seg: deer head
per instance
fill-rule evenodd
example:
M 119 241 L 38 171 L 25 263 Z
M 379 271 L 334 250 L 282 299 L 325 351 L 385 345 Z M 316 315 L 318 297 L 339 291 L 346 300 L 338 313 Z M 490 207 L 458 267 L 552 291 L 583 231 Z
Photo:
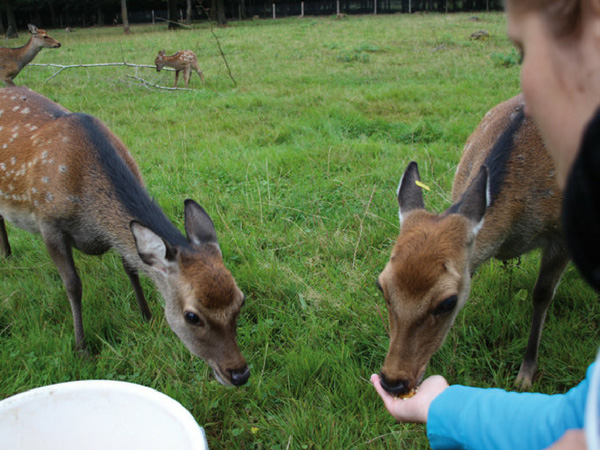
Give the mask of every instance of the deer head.
M 412 161 L 407 168 L 399 184 L 398 197 L 401 231 L 396 241 L 390 260 L 378 278 L 377 285 L 384 295 L 389 315 L 390 345 L 381 374 L 382 386 L 390 393 L 402 396 L 420 383 L 431 356 L 442 344 L 456 316 L 467 300 L 471 277 L 469 259 L 489 201 L 487 192 L 488 175 L 485 165 L 459 201 L 442 214 L 436 215 L 425 210 L 421 188 L 415 183 L 420 180 L 417 164 Z

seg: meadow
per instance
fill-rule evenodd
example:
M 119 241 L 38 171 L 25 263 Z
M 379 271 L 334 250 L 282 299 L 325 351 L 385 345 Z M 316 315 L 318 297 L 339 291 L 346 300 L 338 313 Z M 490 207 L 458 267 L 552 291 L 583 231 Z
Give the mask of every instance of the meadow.
M 395 190 L 408 161 L 418 161 L 423 181 L 432 188 L 424 195 L 428 208 L 440 212 L 450 205 L 450 187 L 464 143 L 488 109 L 519 92 L 519 58 L 506 37 L 503 13 L 479 13 L 474 21 L 473 14 L 362 16 L 245 21 L 214 29 L 236 82 L 234 87 L 208 23 L 195 24 L 191 30 L 168 32 L 165 25 L 134 26 L 126 37 L 120 28 L 47 30 L 63 47 L 41 52 L 33 63 L 66 65 L 111 62 L 152 64 L 158 51 L 195 50 L 207 84 L 193 74 L 188 92 L 146 88 L 128 74 L 165 86 L 173 86 L 173 72 L 127 67 L 68 68 L 53 78 L 55 67 L 27 66 L 15 80 L 74 111 L 90 113 L 101 119 L 124 141 L 137 161 L 149 190 L 175 224 L 183 230 L 183 200 L 193 197 L 214 219 L 225 261 L 247 298 L 238 323 L 238 340 L 253 372 L 248 385 L 235 389 L 219 385 L 206 364 L 188 352 L 166 324 L 159 295 L 146 277 L 142 280 L 155 319 L 144 323 L 117 254 L 96 257 L 74 254 L 83 285 L 83 317 L 90 356 L 82 358 L 75 352 L 71 313 L 62 282 L 39 237 L 8 226 L 14 256 L 0 263 L 0 399 L 42 385 L 80 379 L 124 380 L 156 388 L 182 403 L 205 429 L 211 449 L 429 449 L 424 426 L 394 422 L 367 379 L 381 368 L 388 346 L 385 303 L 374 282 L 386 263 L 399 228 Z M 512 389 L 525 347 L 531 314 L 531 291 L 537 275 L 538 252 L 506 264 L 494 260 L 480 269 L 473 279 L 471 295 L 442 348 L 434 355 L 427 374 L 442 373 L 452 383 Z M 599 345 L 600 304 L 571 264 L 564 275 L 548 314 L 540 348 L 539 370 L 533 390 L 561 394 L 581 380 Z M 489 37 L 476 40 L 469 36 L 484 28 Z M 28 38 L 23 34 L 8 46 L 22 45 Z

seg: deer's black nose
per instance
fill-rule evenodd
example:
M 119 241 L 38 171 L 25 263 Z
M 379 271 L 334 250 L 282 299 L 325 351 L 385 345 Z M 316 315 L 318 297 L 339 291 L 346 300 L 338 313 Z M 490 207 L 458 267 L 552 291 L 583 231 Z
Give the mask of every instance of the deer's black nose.
M 229 369 L 231 382 L 235 386 L 241 386 L 245 384 L 248 380 L 250 376 L 250 370 L 247 365 L 240 369 Z
M 406 380 L 390 380 L 382 373 L 380 373 L 380 379 L 381 385 L 384 389 L 386 391 L 392 395 L 397 396 L 403 395 L 409 392 L 408 386 L 410 381 Z

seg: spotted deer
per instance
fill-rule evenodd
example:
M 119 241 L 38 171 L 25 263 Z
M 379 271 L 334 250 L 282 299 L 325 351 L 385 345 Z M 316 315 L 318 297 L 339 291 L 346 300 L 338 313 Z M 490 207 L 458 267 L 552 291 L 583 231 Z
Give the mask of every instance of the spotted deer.
M 200 76 L 203 85 L 204 83 L 204 76 L 199 68 L 196 54 L 192 51 L 188 50 L 179 51 L 172 55 L 167 56 L 164 50 L 160 50 L 155 60 L 155 63 L 157 72 L 161 71 L 163 67 L 167 66 L 175 69 L 175 82 L 174 86 L 177 87 L 179 74 L 183 69 L 183 76 L 186 88 L 188 87 L 192 69 Z
M 0 88 L 0 251 L 6 257 L 12 254 L 3 219 L 32 233 L 39 233 L 63 281 L 72 310 L 77 348 L 84 348 L 84 333 L 81 308 L 82 284 L 75 267 L 72 252 L 73 247 L 87 254 L 100 255 L 111 249 L 119 253 L 143 316 L 150 320 L 151 313 L 141 287 L 138 272 L 143 271 L 153 282 L 165 300 L 165 315 L 170 327 L 192 353 L 207 361 L 221 384 L 240 386 L 248 380 L 250 372 L 236 340 L 236 321 L 245 298 L 224 263 L 212 220 L 202 207 L 192 200 L 184 201 L 186 237 L 169 220 L 156 202 L 151 199 L 143 183 L 139 169 L 124 144 L 99 120 L 89 115 L 73 113 L 25 87 Z
M 29 64 L 43 48 L 59 48 L 62 44 L 47 34 L 46 30 L 40 29 L 29 23 L 28 28 L 31 34 L 31 38 L 24 46 L 17 48 L 8 48 L 0 47 L 0 80 L 4 82 L 6 86 L 15 86 L 13 80 L 27 64 Z
M 431 356 L 442 344 L 458 313 L 465 304 L 469 295 L 471 277 L 479 266 L 492 258 L 507 260 L 539 247 L 542 253 L 539 275 L 533 291 L 533 316 L 529 338 L 516 383 L 524 388 L 530 387 L 537 368 L 537 353 L 546 311 L 568 261 L 559 218 L 562 198 L 555 176 L 555 168 L 532 121 L 524 115 L 523 97 L 519 95 L 491 109 L 467 141 L 455 177 L 452 190 L 452 205 L 440 215 L 425 211 L 417 164 L 411 161 L 401 178 L 397 193 L 401 231 L 393 248 L 389 262 L 376 281 L 385 298 L 389 315 L 390 346 L 381 372 L 382 387 L 392 394 L 403 395 L 419 385 Z

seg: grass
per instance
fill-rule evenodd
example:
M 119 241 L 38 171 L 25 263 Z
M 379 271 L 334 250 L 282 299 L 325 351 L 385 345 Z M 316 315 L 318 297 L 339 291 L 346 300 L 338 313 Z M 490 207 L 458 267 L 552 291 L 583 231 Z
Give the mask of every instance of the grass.
M 240 345 L 253 371 L 249 386 L 226 390 L 213 379 L 206 364 L 190 355 L 167 326 L 156 291 L 145 278 L 144 284 L 155 319 L 144 324 L 117 255 L 109 254 L 101 258 L 75 254 L 84 289 L 84 324 L 91 357 L 82 359 L 75 354 L 71 315 L 62 283 L 39 237 L 9 227 L 14 256 L 0 262 L 0 398 L 50 383 L 93 378 L 124 380 L 154 387 L 181 402 L 205 428 L 211 449 L 349 449 L 428 448 L 424 426 L 394 423 L 367 380 L 382 364 L 389 344 L 381 318 L 386 307 L 373 282 L 386 263 L 398 230 L 395 188 L 408 161 L 418 160 L 423 179 L 432 189 L 424 199 L 437 212 L 449 206 L 450 185 L 464 142 L 488 109 L 519 92 L 519 67 L 505 33 L 504 14 L 479 14 L 480 22 L 469 21 L 470 15 L 418 15 L 354 16 L 342 21 L 329 17 L 240 22 L 216 31 L 238 85 L 235 89 L 208 27 L 202 23 L 190 31 L 167 32 L 165 27 L 135 27 L 128 37 L 119 28 L 79 29 L 72 33 L 48 30 L 64 47 L 40 52 L 35 63 L 75 64 L 124 61 L 151 65 L 158 50 L 194 49 L 208 83 L 203 87 L 195 74 L 189 91 L 170 92 L 145 89 L 125 75 L 133 73 L 154 83 L 172 85 L 173 73 L 120 67 L 65 70 L 51 81 L 52 67 L 27 66 L 16 80 L 71 109 L 99 116 L 125 143 L 137 160 L 149 190 L 176 224 L 182 229 L 184 199 L 190 197 L 202 204 L 214 219 L 228 267 L 248 297 L 237 329 Z M 473 279 L 471 298 L 439 352 L 434 355 L 428 373 L 442 373 L 453 383 L 511 388 L 519 367 L 529 327 L 531 294 L 540 255 L 533 253 L 508 270 L 496 261 L 484 266 Z M 540 370 L 533 389 L 549 393 L 563 392 L 581 380 L 598 347 L 600 304 L 572 266 L 568 268 L 550 309 L 540 349 Z M 473 41 L 468 37 L 480 28 L 490 31 L 489 39 Z

